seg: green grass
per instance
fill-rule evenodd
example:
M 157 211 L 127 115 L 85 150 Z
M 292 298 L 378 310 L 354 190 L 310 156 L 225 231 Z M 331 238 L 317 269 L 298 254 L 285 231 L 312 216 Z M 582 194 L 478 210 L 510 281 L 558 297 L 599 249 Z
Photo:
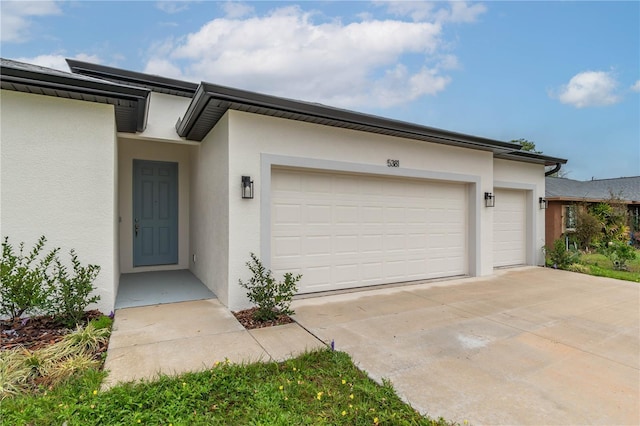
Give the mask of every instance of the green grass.
M 588 266 L 590 275 L 606 277 L 635 282 L 640 282 L 640 251 L 635 259 L 627 262 L 628 271 L 622 271 L 614 269 L 612 261 L 603 254 L 597 253 L 581 254 L 579 262 Z
M 99 424 L 208 425 L 214 424 L 235 425 L 300 425 L 304 424 L 355 425 L 391 424 L 396 425 L 451 425 L 443 419 L 433 420 L 423 417 L 400 400 L 388 382 L 380 386 L 355 367 L 348 354 L 327 350 L 308 353 L 282 363 L 260 363 L 241 365 L 222 363 L 210 370 L 175 377 L 161 376 L 155 381 L 120 385 L 104 392 L 98 390 L 105 373 L 90 370 L 63 383 L 41 395 L 26 395 L 5 399 L 0 406 L 0 423 L 8 425 L 46 425 L 50 424 L 85 425 Z

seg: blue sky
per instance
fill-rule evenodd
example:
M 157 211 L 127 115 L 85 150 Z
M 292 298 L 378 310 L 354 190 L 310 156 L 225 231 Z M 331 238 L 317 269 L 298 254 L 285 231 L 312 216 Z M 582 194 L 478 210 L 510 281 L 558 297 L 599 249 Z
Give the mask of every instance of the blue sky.
M 502 140 L 525 138 L 533 141 L 544 154 L 570 159 L 565 169 L 571 179 L 585 179 L 640 175 L 640 2 L 330 2 L 188 2 L 1 1 L 1 56 L 66 70 L 65 57 L 198 82 L 203 81 L 336 106 L 440 128 Z

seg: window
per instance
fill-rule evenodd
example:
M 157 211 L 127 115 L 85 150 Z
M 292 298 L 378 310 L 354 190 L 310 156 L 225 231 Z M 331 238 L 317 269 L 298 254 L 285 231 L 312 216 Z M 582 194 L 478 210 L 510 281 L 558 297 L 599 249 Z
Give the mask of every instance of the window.
M 630 220 L 630 227 L 632 232 L 640 232 L 640 207 L 638 207 L 634 206 L 629 208 Z
M 577 218 L 576 211 L 576 205 L 565 205 L 564 208 L 564 225 L 565 231 L 575 231 Z

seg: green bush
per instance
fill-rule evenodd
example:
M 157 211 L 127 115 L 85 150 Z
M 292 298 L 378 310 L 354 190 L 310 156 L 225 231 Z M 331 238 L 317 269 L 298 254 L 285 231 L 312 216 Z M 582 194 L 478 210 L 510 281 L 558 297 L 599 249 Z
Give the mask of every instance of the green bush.
M 565 242 L 562 238 L 554 241 L 553 249 L 549 251 L 549 257 L 553 266 L 562 269 L 566 269 L 568 266 L 578 262 L 579 254 L 575 251 L 566 249 Z
M 277 281 L 273 276 L 271 270 L 267 270 L 262 264 L 255 254 L 251 253 L 251 261 L 245 263 L 253 275 L 246 283 L 239 279 L 239 284 L 247 290 L 247 295 L 249 299 L 257 308 L 253 318 L 259 321 L 266 321 L 275 319 L 281 314 L 291 315 L 295 312 L 290 309 L 290 303 L 297 290 L 297 282 L 301 279 L 302 275 L 294 275 L 291 273 L 284 273 L 284 281 Z
M 96 265 L 82 266 L 73 248 L 70 253 L 73 271 L 71 275 L 58 256 L 60 249 L 55 248 L 45 254 L 44 246 L 47 240 L 43 235 L 27 255 L 24 250 L 24 243 L 20 243 L 19 250 L 16 254 L 7 237 L 4 238 L 2 245 L 2 262 L 0 266 L 0 315 L 17 318 L 25 314 L 49 314 L 70 325 L 74 325 L 80 322 L 88 305 L 99 300 L 100 296 L 92 294 L 95 289 L 93 282 L 99 273 L 100 267 Z
M 93 283 L 100 271 L 100 267 L 96 265 L 92 265 L 82 266 L 78 259 L 76 252 L 72 249 L 70 252 L 73 274 L 70 275 L 65 265 L 56 257 L 55 262 L 56 268 L 56 284 L 49 305 L 51 314 L 60 318 L 68 325 L 74 325 L 80 322 L 88 305 L 96 302 L 100 299 L 100 295 L 91 295 L 95 289 Z
M 629 237 L 629 227 L 627 226 L 628 218 L 628 213 L 625 205 L 620 203 L 614 196 L 609 201 L 596 204 L 590 208 L 590 213 L 598 220 L 601 225 L 601 241 L 606 244 L 615 241 L 628 241 Z
M 2 245 L 2 258 L 0 266 L 0 314 L 13 318 L 17 318 L 24 314 L 36 314 L 46 310 L 50 291 L 54 284 L 55 279 L 52 269 L 59 249 L 57 248 L 42 256 L 46 239 L 43 235 L 37 242 L 29 253 L 25 255 L 24 242 L 20 243 L 18 253 L 15 253 L 7 237 L 4 238 Z
M 577 216 L 576 229 L 573 235 L 582 249 L 589 249 L 594 244 L 598 243 L 602 234 L 603 225 L 597 217 L 592 214 L 585 208 L 579 208 L 577 212 Z
M 601 252 L 611 260 L 615 269 L 626 269 L 626 262 L 636 259 L 636 252 L 634 248 L 626 242 L 617 241 L 613 241 L 601 247 Z

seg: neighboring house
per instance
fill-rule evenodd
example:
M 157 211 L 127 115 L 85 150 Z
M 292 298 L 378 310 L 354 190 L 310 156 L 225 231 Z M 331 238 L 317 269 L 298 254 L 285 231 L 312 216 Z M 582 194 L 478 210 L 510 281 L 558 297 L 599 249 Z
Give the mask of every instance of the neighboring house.
M 575 231 L 577 216 L 577 207 L 582 204 L 588 205 L 603 202 L 607 202 L 614 198 L 626 205 L 628 209 L 630 230 L 635 236 L 640 230 L 640 176 L 628 177 L 582 181 L 563 178 L 551 177 L 546 177 L 546 197 L 548 205 L 546 212 L 546 232 L 545 236 L 547 247 L 552 247 L 553 241 L 565 234 Z
M 545 166 L 564 164 L 566 160 L 519 151 L 518 145 L 320 105 L 204 83 L 196 84 L 72 60 L 68 60 L 72 74 L 2 59 L 1 168 L 1 235 L 30 245 L 42 234 L 64 250 L 74 247 L 84 262 L 102 266 L 96 285 L 102 298 L 99 308 L 106 312 L 113 308 L 121 273 L 189 269 L 231 309 L 247 307 L 246 291 L 237 284 L 249 274 L 245 264 L 254 251 L 277 276 L 287 271 L 302 273 L 300 294 L 455 276 L 491 276 L 494 267 L 541 264 L 544 241 L 544 213 L 538 204 L 545 191 Z

